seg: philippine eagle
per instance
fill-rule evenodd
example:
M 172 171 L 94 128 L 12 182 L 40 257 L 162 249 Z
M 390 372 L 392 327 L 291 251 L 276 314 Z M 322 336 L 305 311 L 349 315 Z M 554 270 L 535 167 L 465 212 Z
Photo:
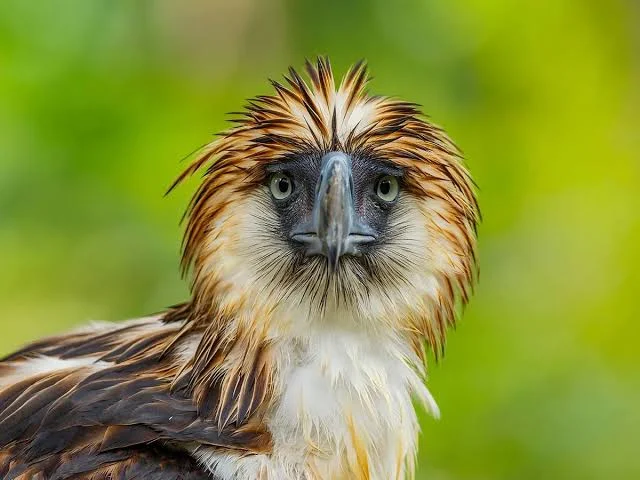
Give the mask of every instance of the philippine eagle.
M 425 386 L 425 350 L 442 351 L 447 327 L 455 322 L 457 308 L 467 302 L 476 276 L 476 228 L 479 217 L 474 185 L 459 152 L 444 132 L 423 118 L 416 104 L 366 93 L 367 72 L 363 62 L 352 67 L 336 87 L 329 61 L 321 57 L 315 65 L 306 62 L 307 81 L 291 68 L 285 85 L 272 80 L 274 93 L 253 98 L 231 128 L 199 152 L 174 185 L 199 172 L 203 178 L 187 210 L 182 265 L 190 275 L 191 299 L 158 315 L 115 324 L 93 324 L 70 333 L 35 342 L 0 360 L 0 477 L 4 479 L 211 479 L 224 480 L 413 479 L 419 425 L 411 399 L 418 398 L 435 415 L 438 409 Z

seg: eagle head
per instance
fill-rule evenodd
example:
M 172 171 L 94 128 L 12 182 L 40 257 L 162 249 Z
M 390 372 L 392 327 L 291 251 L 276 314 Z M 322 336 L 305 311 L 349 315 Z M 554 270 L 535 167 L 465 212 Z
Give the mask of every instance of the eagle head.
M 285 85 L 272 80 L 274 93 L 252 99 L 232 127 L 203 149 L 175 183 L 201 170 L 203 179 L 188 208 L 183 260 L 184 269 L 193 268 L 191 314 L 206 318 L 213 309 L 219 317 L 248 318 L 252 329 L 302 331 L 333 321 L 345 327 L 390 332 L 411 339 L 419 350 L 425 339 L 437 352 L 442 346 L 447 324 L 454 322 L 456 299 L 466 302 L 474 279 L 476 226 L 479 216 L 473 185 L 458 150 L 444 132 L 423 118 L 416 104 L 366 93 L 367 71 L 363 62 L 352 67 L 336 87 L 329 60 L 320 57 L 315 65 L 306 62 L 307 81 L 291 68 Z

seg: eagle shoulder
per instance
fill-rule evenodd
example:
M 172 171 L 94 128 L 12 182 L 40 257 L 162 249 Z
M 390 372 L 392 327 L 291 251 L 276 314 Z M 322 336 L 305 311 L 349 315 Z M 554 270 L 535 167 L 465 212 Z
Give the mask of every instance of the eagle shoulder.
M 220 425 L 219 419 L 202 411 L 194 399 L 188 381 L 180 380 L 185 346 L 179 348 L 174 340 L 180 333 L 181 323 L 164 323 L 159 316 L 118 325 L 100 326 L 37 342 L 0 360 L 0 478 L 68 479 L 139 478 L 145 475 L 160 479 L 189 479 L 210 478 L 188 453 L 200 446 L 242 452 L 266 452 L 271 438 L 258 420 L 248 417 L 244 423 L 230 422 Z M 175 348 L 168 353 L 167 344 Z

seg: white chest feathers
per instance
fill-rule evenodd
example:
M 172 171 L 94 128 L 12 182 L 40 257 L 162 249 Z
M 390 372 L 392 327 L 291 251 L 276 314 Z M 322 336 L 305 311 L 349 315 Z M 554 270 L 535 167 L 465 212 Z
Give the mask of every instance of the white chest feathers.
M 197 455 L 212 471 L 225 479 L 306 480 L 362 479 L 381 480 L 412 478 L 418 426 L 412 402 L 412 395 L 420 396 L 436 415 L 435 406 L 418 373 L 410 366 L 414 360 L 410 351 L 389 341 L 382 342 L 362 334 L 327 331 L 292 340 L 280 346 L 277 352 L 278 369 L 275 404 L 266 421 L 273 437 L 273 452 L 269 455 L 238 456 L 199 449 Z

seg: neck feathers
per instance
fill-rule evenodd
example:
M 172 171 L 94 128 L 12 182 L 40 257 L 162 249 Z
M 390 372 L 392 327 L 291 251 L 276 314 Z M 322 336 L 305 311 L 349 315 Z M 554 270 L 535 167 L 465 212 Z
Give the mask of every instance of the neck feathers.
M 277 322 L 272 318 L 280 313 L 276 310 L 269 316 L 250 318 L 240 311 L 231 316 L 211 312 L 209 318 L 185 305 L 168 311 L 164 321 L 175 321 L 180 317 L 188 319 L 177 337 L 181 341 L 195 344 L 184 356 L 185 362 L 175 381 L 176 387 L 189 389 L 203 414 L 215 419 L 219 426 L 251 424 L 270 433 L 270 454 L 250 461 L 242 456 L 201 453 L 203 460 L 215 474 L 232 467 L 250 476 L 259 472 L 267 472 L 266 478 L 305 478 L 310 480 L 324 478 L 365 479 L 412 478 L 418 426 L 411 399 L 417 397 L 437 416 L 437 408 L 424 384 L 423 360 L 412 343 L 394 335 L 365 332 L 340 322 L 340 318 L 326 318 L 303 330 L 284 327 L 298 325 L 294 318 L 289 322 Z

